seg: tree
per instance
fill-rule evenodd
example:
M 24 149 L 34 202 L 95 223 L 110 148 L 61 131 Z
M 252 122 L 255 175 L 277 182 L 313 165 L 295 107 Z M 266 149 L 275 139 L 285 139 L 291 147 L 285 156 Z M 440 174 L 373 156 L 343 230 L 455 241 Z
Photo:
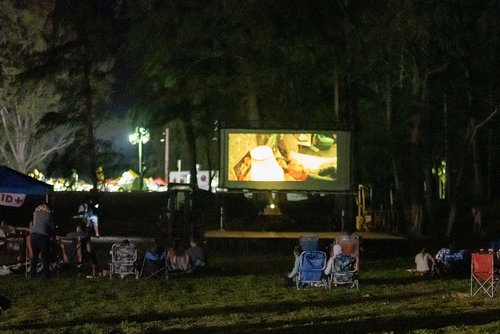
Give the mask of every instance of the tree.
M 0 138 L 0 160 L 11 167 L 25 173 L 35 167 L 40 168 L 45 167 L 50 157 L 61 151 L 73 141 L 73 133 L 68 127 L 51 125 L 44 122 L 44 117 L 51 112 L 56 112 L 61 101 L 61 95 L 57 93 L 55 86 L 46 80 L 28 80 L 18 81 L 18 74 L 24 70 L 23 58 L 28 54 L 46 50 L 47 44 L 44 37 L 46 16 L 48 12 L 47 7 L 53 2 L 45 1 L 27 6 L 19 6 L 13 2 L 5 1 L 0 3 L 0 20 L 2 24 L 0 28 L 0 79 L 0 127 L 2 131 Z
M 73 131 L 67 126 L 46 127 L 43 122 L 43 117 L 49 112 L 55 109 L 60 97 L 49 84 L 41 83 L 30 85 L 26 84 L 15 92 L 6 93 L 6 89 L 0 90 L 0 122 L 2 133 L 0 140 L 0 159 L 7 165 L 21 172 L 26 173 L 34 168 L 44 169 L 48 158 L 67 147 L 74 139 Z
M 22 80 L 30 80 L 51 77 L 57 90 L 62 94 L 62 107 L 57 114 L 47 115 L 52 123 L 65 124 L 75 127 L 79 145 L 74 148 L 72 160 L 79 160 L 79 167 L 83 169 L 83 174 L 91 178 L 95 186 L 96 181 L 95 169 L 103 161 L 98 161 L 100 149 L 96 141 L 95 130 L 96 126 L 106 113 L 111 96 L 113 80 L 113 55 L 120 40 L 119 32 L 121 27 L 118 21 L 123 1 L 48 1 L 44 3 L 44 10 L 40 18 L 44 23 L 43 38 L 46 47 L 24 54 L 21 58 L 23 65 L 18 77 Z M 27 4 L 20 4 L 19 6 L 28 8 Z

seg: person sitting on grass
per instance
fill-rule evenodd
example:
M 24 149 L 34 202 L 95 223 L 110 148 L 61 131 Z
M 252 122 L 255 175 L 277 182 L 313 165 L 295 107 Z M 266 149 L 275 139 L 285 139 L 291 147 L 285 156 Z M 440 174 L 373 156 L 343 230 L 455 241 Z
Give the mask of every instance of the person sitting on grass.
M 428 253 L 425 247 L 415 256 L 416 271 L 416 275 L 420 277 L 426 277 L 430 276 L 434 273 L 436 262 L 433 256 Z
M 179 239 L 174 239 L 172 245 L 173 246 L 167 250 L 166 257 L 167 269 L 170 271 L 187 271 L 189 267 L 188 257 L 186 256 L 185 251 L 181 248 Z
M 302 257 L 302 250 L 301 246 L 296 245 L 293 250 L 293 254 L 295 259 L 294 261 L 294 265 L 292 269 L 293 270 L 284 276 L 283 280 L 283 285 L 286 287 L 294 286 L 293 285 L 298 274 Z
M 190 244 L 190 248 L 186 249 L 186 254 L 188 261 L 189 269 L 185 272 L 191 273 L 202 268 L 206 266 L 205 257 L 205 251 L 203 247 L 199 246 L 197 240 L 191 237 Z

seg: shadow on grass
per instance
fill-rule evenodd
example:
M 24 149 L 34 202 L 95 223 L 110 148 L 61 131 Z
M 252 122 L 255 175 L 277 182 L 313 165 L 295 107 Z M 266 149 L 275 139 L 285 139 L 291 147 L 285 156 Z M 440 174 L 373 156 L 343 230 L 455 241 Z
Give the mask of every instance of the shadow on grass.
M 199 328 L 193 328 L 182 330 L 181 329 L 164 331 L 151 329 L 149 333 L 252 333 L 259 333 L 263 332 L 268 333 L 326 333 L 330 332 L 335 333 L 366 333 L 389 332 L 404 333 L 420 329 L 437 330 L 449 326 L 459 326 L 463 325 L 472 326 L 489 324 L 487 323 L 498 321 L 498 313 L 500 309 L 475 312 L 471 312 L 466 314 L 456 314 L 438 317 L 430 316 L 418 317 L 420 316 L 410 317 L 375 318 L 365 314 L 363 315 L 368 318 L 357 321 L 338 317 L 309 318 L 305 324 L 304 321 L 274 321 L 256 324 L 251 324 L 245 323 L 228 326 L 214 326 Z
M 368 285 L 372 284 L 377 285 L 383 284 L 388 285 L 396 285 L 416 283 L 422 282 L 426 282 L 430 284 L 438 282 L 453 281 L 458 281 L 466 279 L 470 279 L 470 273 L 465 272 L 460 274 L 452 275 L 446 275 L 430 277 L 418 277 L 414 275 L 410 274 L 407 276 L 380 277 L 365 277 L 361 276 L 360 280 L 363 285 Z
M 220 307 L 193 307 L 185 310 L 166 313 L 151 312 L 126 316 L 95 317 L 92 321 L 93 325 L 117 326 L 124 322 L 144 324 L 151 322 L 172 321 L 185 323 L 181 319 L 186 319 L 235 314 L 257 314 L 256 319 L 260 313 L 266 314 L 284 314 L 297 311 L 310 306 L 334 310 L 341 307 L 356 307 L 362 310 L 362 304 L 368 302 L 388 302 L 421 297 L 435 293 L 428 293 L 412 293 L 376 296 L 354 300 L 341 295 L 334 299 L 322 300 L 312 304 L 311 301 L 292 302 L 286 301 L 248 305 Z M 333 326 L 337 330 L 355 331 L 370 328 L 376 331 L 397 328 L 437 328 L 451 324 L 457 324 L 458 319 L 464 320 L 464 315 L 449 316 L 449 322 L 443 322 L 443 318 L 438 319 L 430 318 L 409 318 L 405 320 L 398 318 L 391 319 L 374 317 L 363 321 L 353 321 L 340 317 L 307 318 L 307 325 L 302 321 L 279 321 L 256 324 L 241 324 L 245 328 L 241 328 L 237 325 L 225 326 L 214 326 L 182 330 L 178 332 L 240 332 L 244 333 L 275 330 L 277 332 L 298 328 L 298 332 L 322 332 Z M 5 330 L 56 329 L 79 326 L 88 322 L 88 318 L 76 318 L 68 321 L 33 322 L 8 326 L 0 326 L 0 331 Z M 485 323 L 498 319 L 498 313 L 493 313 L 480 312 L 467 315 L 468 323 L 474 323 L 473 318 L 479 323 Z M 366 314 L 359 313 L 364 317 L 370 317 Z M 410 321 L 415 321 L 413 327 Z
M 459 326 L 464 325 L 471 326 L 484 325 L 498 320 L 499 309 L 476 311 L 463 314 L 454 314 L 437 317 L 431 315 L 427 316 L 407 316 L 383 318 L 360 313 L 363 319 L 359 320 L 346 319 L 340 316 L 319 317 L 317 318 L 311 317 L 306 320 L 270 321 L 258 323 L 252 323 L 244 322 L 230 325 L 210 326 L 201 326 L 197 324 L 191 328 L 162 330 L 158 328 L 162 321 L 175 320 L 174 326 L 181 315 L 177 313 L 169 314 L 162 314 L 152 313 L 126 317 L 111 317 L 92 322 L 96 325 L 100 324 L 112 326 L 118 326 L 122 322 L 145 324 L 144 333 L 257 333 L 261 332 L 272 333 L 324 333 L 328 332 L 343 333 L 372 333 L 394 331 L 398 333 L 403 333 L 419 329 L 426 329 L 435 330 L 449 326 Z M 81 325 L 82 321 L 70 321 L 39 324 L 35 323 L 6 328 L 2 330 L 53 329 Z M 220 313 L 247 312 L 247 308 L 235 307 L 219 308 L 208 313 Z M 118 328 L 111 333 L 122 333 Z M 150 327 L 147 322 L 155 322 Z M 298 305 L 291 305 L 292 309 Z M 276 312 L 283 311 L 277 308 Z M 163 326 L 168 327 L 168 323 Z

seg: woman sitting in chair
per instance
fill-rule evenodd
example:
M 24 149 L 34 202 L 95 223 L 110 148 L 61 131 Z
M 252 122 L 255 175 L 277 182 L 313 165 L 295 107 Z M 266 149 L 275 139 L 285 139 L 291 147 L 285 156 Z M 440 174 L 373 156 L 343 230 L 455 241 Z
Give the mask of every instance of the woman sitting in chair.
M 168 249 L 166 256 L 167 269 L 170 271 L 184 271 L 188 270 L 189 266 L 189 257 L 186 255 L 184 250 L 180 246 L 180 241 L 177 239 L 175 239 L 172 244 L 172 247 Z

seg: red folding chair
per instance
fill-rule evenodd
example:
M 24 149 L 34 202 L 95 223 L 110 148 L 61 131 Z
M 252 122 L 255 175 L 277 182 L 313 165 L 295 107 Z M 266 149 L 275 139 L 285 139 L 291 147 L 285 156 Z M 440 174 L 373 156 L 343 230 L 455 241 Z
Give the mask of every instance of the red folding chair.
M 485 292 L 491 299 L 495 293 L 498 286 L 499 280 L 499 276 L 495 273 L 494 260 L 494 254 L 486 253 L 472 253 L 471 266 L 471 296 L 473 296 L 480 292 Z

